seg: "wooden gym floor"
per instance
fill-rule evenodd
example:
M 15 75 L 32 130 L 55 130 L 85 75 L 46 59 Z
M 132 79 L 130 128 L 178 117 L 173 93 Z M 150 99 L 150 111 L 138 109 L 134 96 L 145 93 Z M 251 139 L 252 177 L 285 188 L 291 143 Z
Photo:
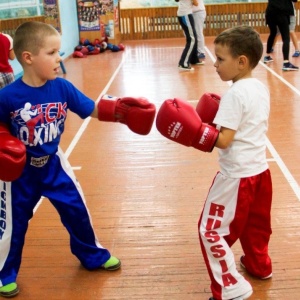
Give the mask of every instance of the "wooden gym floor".
M 96 232 L 102 245 L 122 260 L 122 268 L 116 272 L 98 271 L 89 272 L 82 268 L 76 258 L 70 253 L 68 235 L 56 212 L 46 199 L 42 201 L 30 223 L 23 255 L 23 259 L 18 279 L 20 290 L 18 299 L 23 300 L 101 300 L 134 300 L 162 299 L 171 300 L 206 300 L 210 297 L 209 278 L 201 255 L 197 231 L 197 222 L 207 193 L 214 176 L 218 169 L 217 152 L 205 153 L 170 142 L 159 134 L 154 125 L 148 136 L 135 135 L 123 124 L 105 123 L 90 119 L 82 120 L 70 112 L 61 145 L 68 157 L 83 188 Z M 274 63 L 267 66 L 260 62 L 253 74 L 268 86 L 271 93 L 271 111 L 268 138 L 268 159 L 273 178 L 274 192 L 272 212 L 273 233 L 271 237 L 270 252 L 273 263 L 273 279 L 261 281 L 244 274 L 252 284 L 255 291 L 250 299 L 263 300 L 300 299 L 300 154 L 300 72 L 281 72 L 282 61 L 281 42 L 275 46 Z M 107 52 L 82 59 L 69 58 L 64 62 L 68 73 L 62 76 L 74 83 L 78 88 L 95 100 L 103 93 L 121 96 L 145 96 L 159 108 L 164 99 L 179 97 L 188 100 L 194 105 L 204 92 L 224 93 L 229 87 L 228 83 L 221 81 L 214 68 L 213 37 L 206 37 L 207 56 L 205 65 L 196 67 L 194 72 L 178 72 L 177 65 L 184 43 L 184 39 L 178 39 L 124 42 L 127 50 L 117 53 Z M 239 242 L 233 248 L 237 263 L 242 253 Z M 291 58 L 291 62 L 300 66 L 300 58 Z M 266 43 L 267 35 L 262 35 L 262 40 Z M 295 50 L 291 44 L 291 55 Z M 238 271 L 245 272 L 237 265 Z

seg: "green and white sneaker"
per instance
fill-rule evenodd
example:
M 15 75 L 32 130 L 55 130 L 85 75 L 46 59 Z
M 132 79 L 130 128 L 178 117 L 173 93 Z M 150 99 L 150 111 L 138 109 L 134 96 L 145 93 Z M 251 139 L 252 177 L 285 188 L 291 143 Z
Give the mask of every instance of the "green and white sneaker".
M 121 261 L 117 258 L 113 256 L 112 256 L 100 267 L 105 270 L 112 271 L 119 269 L 121 266 Z
M 16 296 L 19 292 L 19 290 L 17 285 L 14 281 L 13 283 L 8 284 L 4 286 L 0 287 L 0 296 L 10 298 Z

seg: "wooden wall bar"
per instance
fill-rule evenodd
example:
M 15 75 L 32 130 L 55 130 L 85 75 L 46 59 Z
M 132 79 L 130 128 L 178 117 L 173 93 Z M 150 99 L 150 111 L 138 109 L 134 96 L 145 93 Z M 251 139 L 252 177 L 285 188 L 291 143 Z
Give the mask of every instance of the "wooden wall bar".
M 13 37 L 18 26 L 25 22 L 30 21 L 34 21 L 45 22 L 45 16 L 36 16 L 34 17 L 27 17 L 8 19 L 0 19 L 0 32 L 3 32 L 8 34 L 12 36 Z
M 123 40 L 158 39 L 161 38 L 171 38 L 182 37 L 183 33 L 177 19 L 177 7 L 172 7 L 143 8 L 139 9 L 122 9 L 120 12 L 120 31 Z M 205 36 L 215 36 L 227 28 L 243 24 L 252 25 L 259 33 L 268 33 L 269 30 L 265 23 L 265 11 L 267 3 L 231 3 L 227 4 L 216 4 L 206 5 L 207 15 L 204 32 Z M 297 19 L 296 31 L 300 30 L 299 20 L 300 18 L 300 2 L 295 3 Z
M 172 7 L 141 8 L 133 9 L 121 9 L 120 12 L 119 28 L 120 36 L 118 34 L 118 41 L 125 40 L 131 40 L 154 39 L 183 37 L 183 33 L 177 19 L 177 6 Z M 207 14 L 204 32 L 205 36 L 215 36 L 227 28 L 243 24 L 252 25 L 259 33 L 268 33 L 269 30 L 265 23 L 265 11 L 267 3 L 231 3 L 227 4 L 216 4 L 206 5 Z M 45 22 L 45 16 L 38 16 L 34 17 L 0 20 L 0 31 L 5 32 L 13 36 L 16 28 L 22 23 L 26 21 L 33 20 Z M 295 3 L 297 20 L 296 31 L 300 31 L 300 2 Z

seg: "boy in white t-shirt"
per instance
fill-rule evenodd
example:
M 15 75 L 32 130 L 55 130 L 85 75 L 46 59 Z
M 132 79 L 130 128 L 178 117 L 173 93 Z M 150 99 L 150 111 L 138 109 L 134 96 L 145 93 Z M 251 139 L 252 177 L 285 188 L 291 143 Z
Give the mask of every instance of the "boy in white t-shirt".
M 209 191 L 199 222 L 199 234 L 202 252 L 212 282 L 211 287 L 213 294 L 213 299 L 247 299 L 252 293 L 252 288 L 250 284 L 237 270 L 232 251 L 230 247 L 239 239 L 244 252 L 240 260 L 241 266 L 247 270 L 250 274 L 261 279 L 266 279 L 272 277 L 272 266 L 268 251 L 268 245 L 271 233 L 271 219 L 272 185 L 271 176 L 266 159 L 266 137 L 270 107 L 270 96 L 267 87 L 258 80 L 252 77 L 252 71 L 257 65 L 263 53 L 263 46 L 258 33 L 249 26 L 242 26 L 227 30 L 217 36 L 214 42 L 215 46 L 216 61 L 214 65 L 218 74 L 223 81 L 232 81 L 232 85 L 221 99 L 219 108 L 213 122 L 222 128 L 215 146 L 219 148 L 219 158 L 220 170 L 217 174 Z
M 272 180 L 266 157 L 266 137 L 270 107 L 270 96 L 267 87 L 258 80 L 252 77 L 252 71 L 257 65 L 263 53 L 263 46 L 259 35 L 251 26 L 238 26 L 224 31 L 214 39 L 216 60 L 214 65 L 218 74 L 223 81 L 232 81 L 232 85 L 220 100 L 215 94 L 203 94 L 195 110 L 188 102 L 177 98 L 164 101 L 157 115 L 156 126 L 160 133 L 172 141 L 206 152 L 211 152 L 215 146 L 219 149 L 219 160 L 220 170 L 216 175 L 210 188 L 200 217 L 198 230 L 201 248 L 211 282 L 211 289 L 213 296 L 208 300 L 240 300 L 249 298 L 253 292 L 251 284 L 238 272 L 231 246 L 239 239 L 244 252 L 240 259 L 241 266 L 250 274 L 260 279 L 267 279 L 272 277 L 272 269 L 271 260 L 268 253 L 268 246 L 271 233 Z
M 205 58 L 205 39 L 203 31 L 204 31 L 204 27 L 206 16 L 206 11 L 205 7 L 204 2 L 203 0 L 196 0 L 198 1 L 198 5 L 193 5 L 192 9 L 195 26 L 195 28 L 197 35 L 197 54 L 199 59 L 203 61 Z

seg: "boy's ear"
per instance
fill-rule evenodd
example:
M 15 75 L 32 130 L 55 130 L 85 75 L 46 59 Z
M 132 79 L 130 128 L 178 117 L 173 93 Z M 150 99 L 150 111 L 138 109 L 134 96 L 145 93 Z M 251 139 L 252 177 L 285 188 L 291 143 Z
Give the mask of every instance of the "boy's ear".
M 27 51 L 24 51 L 22 54 L 22 58 L 25 63 L 30 64 L 32 63 L 32 56 L 31 52 Z
M 245 67 L 246 63 L 247 65 L 248 59 L 245 55 L 241 55 L 239 58 L 238 62 L 241 67 Z

